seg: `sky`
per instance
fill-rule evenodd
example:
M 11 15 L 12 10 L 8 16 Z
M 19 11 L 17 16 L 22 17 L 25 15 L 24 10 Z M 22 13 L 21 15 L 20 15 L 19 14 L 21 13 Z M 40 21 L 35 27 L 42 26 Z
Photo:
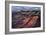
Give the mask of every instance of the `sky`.
M 12 11 L 23 10 L 40 10 L 40 7 L 35 7 L 23 6 L 12 6 Z

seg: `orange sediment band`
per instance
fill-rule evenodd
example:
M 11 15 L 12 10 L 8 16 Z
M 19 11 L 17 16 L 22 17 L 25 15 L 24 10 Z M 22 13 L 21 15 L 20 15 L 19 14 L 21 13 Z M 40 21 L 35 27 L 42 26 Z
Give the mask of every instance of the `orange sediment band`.
M 25 23 L 22 24 L 17 26 L 17 28 L 24 27 L 22 28 L 30 27 L 34 26 L 36 24 L 37 20 L 39 17 L 37 16 L 31 16 L 33 17 L 24 18 L 26 19 L 22 21 Z
M 24 27 L 27 27 L 35 25 L 37 21 L 38 17 L 39 16 L 33 16 L 26 24 Z

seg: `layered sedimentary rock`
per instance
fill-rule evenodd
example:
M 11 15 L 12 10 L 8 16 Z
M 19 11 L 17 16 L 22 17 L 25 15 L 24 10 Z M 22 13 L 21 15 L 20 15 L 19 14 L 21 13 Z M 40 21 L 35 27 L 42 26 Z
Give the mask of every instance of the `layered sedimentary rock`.
M 40 27 L 40 11 L 33 12 L 32 10 L 32 12 L 30 11 L 25 12 L 27 11 L 23 12 L 19 12 L 15 13 L 17 12 L 13 13 L 12 14 L 12 28 L 27 28 L 36 27 Z

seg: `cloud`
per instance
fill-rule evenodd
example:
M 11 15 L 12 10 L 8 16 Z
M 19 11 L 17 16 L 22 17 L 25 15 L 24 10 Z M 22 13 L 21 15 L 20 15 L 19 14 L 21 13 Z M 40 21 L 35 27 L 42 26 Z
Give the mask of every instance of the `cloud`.
M 12 11 L 23 10 L 40 10 L 40 7 L 34 7 L 22 6 L 12 6 Z

